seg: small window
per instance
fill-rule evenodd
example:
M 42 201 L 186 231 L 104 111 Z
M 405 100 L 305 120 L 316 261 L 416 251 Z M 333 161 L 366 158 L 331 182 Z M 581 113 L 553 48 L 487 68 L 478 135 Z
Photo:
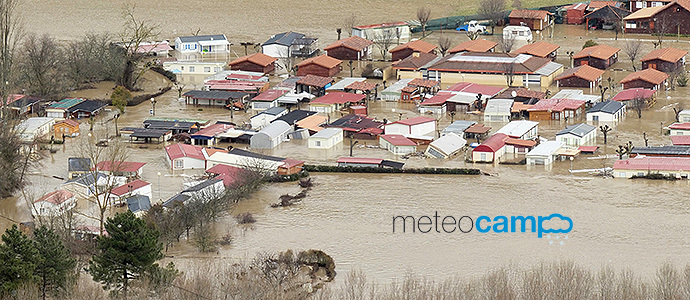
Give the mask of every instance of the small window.
M 211 72 L 211 68 L 209 67 L 204 67 L 204 72 L 206 73 L 210 73 Z
M 184 161 L 182 160 L 175 160 L 174 163 L 174 168 L 178 169 L 182 169 L 184 166 Z
M 195 67 L 194 66 L 190 66 L 189 68 L 189 72 L 195 72 Z
M 316 147 L 320 147 L 321 145 L 321 141 L 315 141 L 315 143 Z
M 638 171 L 637 176 L 641 176 L 639 177 L 644 176 L 645 176 L 645 173 L 643 172 L 639 172 Z

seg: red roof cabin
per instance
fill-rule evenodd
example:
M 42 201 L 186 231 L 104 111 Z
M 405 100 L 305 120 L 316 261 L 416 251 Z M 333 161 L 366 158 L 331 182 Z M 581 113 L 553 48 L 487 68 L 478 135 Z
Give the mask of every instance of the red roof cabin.
M 452 48 L 448 52 L 449 54 L 453 54 L 461 52 L 494 52 L 495 48 L 498 44 L 498 43 L 484 39 L 478 39 L 474 40 L 465 41 Z
M 510 12 L 509 17 L 510 20 L 509 25 L 519 26 L 521 25 L 526 26 L 533 30 L 543 30 L 547 27 L 551 25 L 551 19 L 552 13 L 547 11 L 539 10 L 527 10 L 517 9 Z
M 329 45 L 324 48 L 328 56 L 341 60 L 360 60 L 369 57 L 371 54 L 373 42 L 358 36 L 352 36 L 347 38 L 339 40 Z
M 397 155 L 402 155 L 417 152 L 417 143 L 409 139 L 402 135 L 396 134 L 383 134 L 385 135 L 380 135 L 379 140 L 380 147 L 384 148 Z
M 297 64 L 297 76 L 314 75 L 324 77 L 332 77 L 339 73 L 342 69 L 341 60 L 325 55 L 321 55 L 315 57 L 309 58 Z
M 435 135 L 436 129 L 436 119 L 431 118 L 427 117 L 420 116 L 416 117 L 402 120 L 386 124 L 384 128 L 385 134 L 398 134 L 412 136 L 431 136 Z
M 667 79 L 668 79 L 669 75 L 665 73 L 651 68 L 648 68 L 643 70 L 635 72 L 630 74 L 620 81 L 623 89 L 642 88 L 653 90 L 659 90 Z
M 172 171 L 178 170 L 201 169 L 206 169 L 206 157 L 204 154 L 202 147 L 187 144 L 177 143 L 165 147 L 166 155 L 166 160 Z
M 487 139 L 480 145 L 473 149 L 472 154 L 472 162 L 491 162 L 498 161 L 502 155 L 506 152 L 505 145 L 506 147 L 506 142 L 509 138 L 506 134 L 498 133 L 493 135 Z
M 601 82 L 602 76 L 605 71 L 592 67 L 588 65 L 582 65 L 577 67 L 568 69 L 555 78 L 557 87 L 573 87 L 588 88 L 592 91 Z
M 670 47 L 666 48 L 658 49 L 652 51 L 647 55 L 641 59 L 643 69 L 651 68 L 666 73 L 672 73 L 684 67 L 685 62 L 685 58 L 688 53 L 688 51 L 678 49 Z
M 538 102 L 529 109 L 528 108 L 529 115 L 529 119 L 533 121 L 548 120 L 572 120 L 582 115 L 585 111 L 586 100 L 564 99 L 558 99 L 550 98 L 548 99 L 543 99 Z
M 416 52 L 425 53 L 430 53 L 435 54 L 435 50 L 437 46 L 421 40 L 416 40 L 400 45 L 388 51 L 392 54 L 392 61 L 396 61 L 404 59 Z
M 231 62 L 229 64 L 231 70 L 239 70 L 251 72 L 255 72 L 267 74 L 273 73 L 275 69 L 275 63 L 278 59 L 261 53 L 256 53 L 250 55 L 244 56 L 234 60 Z
M 585 48 L 580 51 L 573 56 L 573 62 L 574 66 L 589 65 L 598 69 L 605 70 L 617 62 L 618 58 L 618 53 L 621 49 L 605 45 L 602 44 Z
M 140 178 L 143 171 L 143 166 L 147 163 L 137 162 L 115 161 L 100 161 L 96 166 L 96 170 L 107 174 L 111 174 L 115 176 L 119 176 L 131 178 Z

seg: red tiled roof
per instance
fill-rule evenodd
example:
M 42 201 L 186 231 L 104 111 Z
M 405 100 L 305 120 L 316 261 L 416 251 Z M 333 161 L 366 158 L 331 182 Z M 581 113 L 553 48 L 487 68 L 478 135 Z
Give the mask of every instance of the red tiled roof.
M 501 87 L 491 86 L 474 83 L 466 82 L 461 82 L 456 84 L 443 91 L 462 92 L 476 94 L 480 94 L 490 96 L 494 96 L 500 92 L 505 88 Z
M 517 10 L 512 10 L 510 14 L 509 13 L 509 18 L 533 19 L 542 19 L 542 20 L 546 18 L 546 16 L 551 14 L 550 12 L 541 10 L 523 10 L 515 9 Z
M 360 51 L 375 43 L 371 41 L 358 36 L 352 36 L 347 38 L 339 40 L 331 44 L 324 48 L 324 50 L 328 50 L 339 47 L 343 47 L 357 51 Z
M 455 96 L 451 93 L 448 93 L 440 92 L 428 99 L 427 99 L 420 104 L 423 106 L 432 106 L 441 105 L 447 102 L 447 100 L 453 96 Z
M 498 133 L 493 135 L 487 139 L 473 150 L 475 152 L 495 152 L 505 146 L 505 141 L 510 138 L 502 133 Z
M 366 95 L 362 94 L 349 93 L 343 92 L 331 92 L 323 96 L 315 99 L 309 103 L 328 104 L 342 104 L 350 102 L 357 102 L 361 101 L 365 99 Z
M 555 78 L 555 80 L 560 80 L 572 77 L 577 77 L 585 80 L 591 82 L 597 81 L 606 72 L 597 68 L 592 67 L 588 65 L 583 65 L 577 67 L 568 69 Z
M 546 57 L 553 52 L 560 48 L 560 46 L 543 41 L 539 41 L 534 43 L 528 44 L 513 52 L 519 54 L 523 53 L 539 57 Z
M 64 190 L 60 189 L 62 190 L 57 190 L 47 194 L 40 198 L 34 201 L 34 203 L 43 202 L 49 202 L 56 205 L 59 205 L 66 201 L 74 196 L 74 194 L 68 191 Z
M 596 146 L 579 146 L 578 149 L 581 152 L 591 153 L 595 153 L 598 149 L 600 147 Z
M 573 58 L 576 59 L 587 57 L 592 57 L 604 60 L 608 59 L 618 53 L 621 49 L 613 47 L 606 45 L 601 44 L 599 45 L 593 46 L 582 49 L 582 50 L 574 55 Z
M 247 170 L 240 168 L 223 164 L 219 164 L 206 170 L 206 173 L 211 174 L 220 175 L 216 178 L 222 179 L 225 186 L 229 186 L 236 182 L 241 176 L 242 172 L 248 172 Z
M 389 23 L 385 23 L 375 24 L 369 25 L 355 26 L 352 28 L 361 29 L 368 29 L 379 28 L 394 27 L 401 26 L 405 26 L 409 25 L 405 22 L 393 22 Z
M 277 61 L 277 58 L 272 57 L 264 54 L 262 53 L 254 53 L 256 54 L 252 54 L 238 58 L 229 63 L 230 67 L 244 62 L 250 62 L 260 66 L 265 67 Z
M 620 2 L 616 1 L 591 1 L 588 6 L 587 8 L 591 10 L 593 10 L 607 6 L 607 5 L 616 7 L 617 5 L 620 6 Z
M 534 140 L 526 140 L 513 138 L 509 138 L 505 140 L 505 144 L 519 146 L 528 147 L 532 147 L 536 146 L 537 142 Z
M 690 135 L 684 135 L 680 136 L 672 136 L 670 137 L 673 145 L 690 145 Z
M 80 123 L 75 120 L 71 119 L 66 119 L 61 121 L 60 121 L 55 124 L 56 125 L 61 124 L 65 124 L 74 127 L 79 127 Z
M 436 120 L 432 118 L 421 116 L 417 117 L 415 117 L 390 123 L 389 125 L 396 124 L 400 124 L 410 126 L 431 122 L 435 122 Z
M 211 156 L 215 153 L 219 152 L 224 153 L 228 153 L 228 150 L 224 149 L 210 148 L 205 148 L 201 149 L 206 153 L 206 157 L 210 157 Z
M 524 88 L 509 88 L 494 97 L 498 98 L 511 99 L 513 98 L 512 93 L 514 90 L 516 93 L 516 97 L 533 98 L 538 99 L 542 99 L 546 97 L 546 93 L 538 91 L 531 90 Z
M 436 50 L 437 46 L 429 43 L 422 40 L 415 40 L 398 46 L 388 51 L 391 53 L 407 49 L 410 49 L 416 52 L 431 53 L 435 48 Z
M 279 167 L 282 168 L 291 168 L 297 166 L 302 165 L 306 162 L 305 161 L 287 158 L 282 161 L 284 164 Z
M 188 157 L 201 160 L 205 160 L 202 150 L 202 148 L 197 146 L 179 143 L 171 145 L 165 147 L 165 150 L 170 160 L 173 160 L 184 157 Z
M 438 57 L 437 55 L 430 53 L 418 53 L 409 56 L 404 59 L 397 61 L 392 64 L 392 67 L 396 69 L 411 70 L 416 70 L 427 64 L 432 61 Z
M 483 125 L 485 124 L 473 124 L 464 131 L 466 133 L 483 134 L 488 133 L 491 129 L 493 127 L 485 126 Z
M 690 130 L 690 123 L 675 123 L 669 126 L 670 129 L 679 130 Z
M 661 60 L 669 62 L 675 63 L 682 59 L 682 58 L 688 54 L 688 51 L 686 51 L 670 47 L 666 48 L 658 49 L 652 51 L 641 59 L 642 62 L 652 60 Z
M 350 157 L 341 157 L 337 159 L 337 163 L 349 163 L 370 164 L 380 164 L 383 160 L 384 159 L 374 158 L 370 158 Z
M 146 163 L 139 162 L 105 161 L 100 161 L 96 166 L 97 171 L 105 171 L 126 172 L 136 172 L 143 167 Z
M 552 111 L 559 112 L 565 110 L 574 110 L 585 105 L 586 101 L 585 100 L 567 99 L 557 99 L 552 98 L 548 99 L 541 99 L 527 111 Z
M 417 91 L 417 87 L 410 86 L 406 86 L 401 89 L 401 92 L 409 93 L 413 93 L 413 92 Z
M 637 157 L 628 159 L 615 161 L 613 167 L 614 170 L 637 170 L 660 171 L 669 171 L 690 170 L 690 158 L 682 157 Z
M 517 113 L 518 112 L 527 111 L 535 105 L 524 104 L 524 103 L 517 101 L 516 101 L 513 104 L 512 108 L 511 106 L 511 112 Z
M 334 79 L 330 77 L 324 77 L 313 75 L 310 74 L 302 77 L 295 83 L 300 84 L 311 86 L 324 88 L 322 87 L 324 87 L 330 83 L 334 82 Z
M 296 65 L 299 67 L 302 67 L 306 65 L 313 64 L 315 64 L 321 66 L 325 68 L 331 69 L 336 67 L 342 63 L 342 61 L 324 54 L 325 55 L 322 55 L 306 59 Z
M 439 81 L 423 79 L 420 78 L 416 78 L 414 79 L 408 83 L 408 86 L 412 86 L 430 88 L 441 85 Z
M 121 196 L 125 195 L 130 192 L 146 186 L 151 184 L 150 183 L 140 180 L 134 180 L 134 181 L 122 185 L 111 190 L 111 194 L 117 196 Z
M 474 40 L 471 40 L 463 42 L 452 48 L 447 53 L 455 53 L 464 51 L 471 52 L 487 52 L 489 51 L 498 45 L 496 42 L 490 41 L 483 39 L 478 39 Z
M 275 100 L 285 94 L 288 93 L 288 90 L 280 89 L 270 89 L 263 92 L 252 99 L 252 101 L 260 101 L 271 102 Z
M 662 83 L 670 76 L 663 72 L 650 68 L 642 70 L 632 73 L 625 77 L 625 78 L 619 82 L 623 84 L 636 80 L 640 80 L 648 82 L 657 85 Z
M 417 144 L 413 141 L 407 138 L 402 135 L 394 134 L 390 134 L 388 135 L 380 135 L 380 139 L 381 138 L 385 140 L 391 144 L 397 146 L 417 146 Z
M 200 130 L 195 133 L 191 134 L 192 137 L 196 136 L 213 137 L 218 134 L 226 131 L 229 129 L 231 129 L 235 127 L 233 125 L 216 123 L 218 124 L 213 124 L 204 128 Z
M 357 81 L 359 82 L 354 82 L 344 88 L 347 89 L 362 91 L 368 91 L 375 90 L 378 85 L 374 83 L 363 81 Z
M 648 99 L 652 97 L 655 92 L 656 91 L 648 89 L 640 88 L 635 88 L 631 89 L 624 90 L 616 94 L 611 100 L 618 101 L 625 101 L 632 100 L 636 98 Z

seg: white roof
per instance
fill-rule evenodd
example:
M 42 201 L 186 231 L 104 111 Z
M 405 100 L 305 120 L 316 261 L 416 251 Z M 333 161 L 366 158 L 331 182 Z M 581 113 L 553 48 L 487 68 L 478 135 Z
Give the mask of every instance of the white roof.
M 535 121 L 520 120 L 518 121 L 512 121 L 507 124 L 495 133 L 501 133 L 505 134 L 509 136 L 522 136 L 538 125 L 539 123 Z
M 549 76 L 559 69 L 561 69 L 564 65 L 560 64 L 554 62 L 549 62 L 543 66 L 535 71 L 535 73 L 544 76 Z
M 686 110 L 682 110 L 679 114 L 680 115 L 690 115 L 690 109 L 684 109 Z
M 341 134 L 341 136 L 343 132 L 343 128 L 330 127 L 322 130 L 311 136 L 311 138 L 322 138 L 327 139 L 339 134 Z
M 315 98 L 315 96 L 311 94 L 306 92 L 302 92 L 297 94 L 290 92 L 281 96 L 277 99 L 278 103 L 295 104 L 297 104 L 299 100 L 306 98 L 311 100 Z
M 260 133 L 264 133 L 273 138 L 281 135 L 292 129 L 292 128 L 287 122 L 280 120 L 276 120 L 265 127 L 258 132 Z
M 454 133 L 449 133 L 432 142 L 430 145 L 444 153 L 447 157 L 460 149 L 466 145 L 466 140 L 458 135 Z
M 214 74 L 204 79 L 204 83 L 210 80 L 225 80 L 227 76 L 232 75 L 243 75 L 250 76 L 263 77 L 260 79 L 256 81 L 264 81 L 268 83 L 269 79 L 264 73 L 258 72 L 253 72 L 237 70 L 225 70 Z
M 198 41 L 199 44 L 203 46 L 223 45 L 229 45 L 230 43 L 226 40 L 201 40 L 203 41 Z
M 527 152 L 526 156 L 545 156 L 554 155 L 554 153 L 562 147 L 563 147 L 564 143 L 560 141 L 547 141 L 541 143 L 534 148 L 528 153 Z
M 407 86 L 409 82 L 413 80 L 413 79 L 409 78 L 411 79 L 402 79 L 396 82 L 388 87 L 381 92 L 383 93 L 398 93 L 402 90 L 401 89 Z
M 24 132 L 19 132 L 22 133 L 32 133 L 35 131 L 39 128 L 55 120 L 55 118 L 43 117 L 33 117 L 25 120 L 21 123 L 18 125 L 18 129 Z
M 358 77 L 360 78 L 354 77 L 346 77 L 330 86 L 331 87 L 329 87 L 325 89 L 329 91 L 334 90 L 342 90 L 346 87 L 355 82 L 359 82 L 367 80 L 365 79 L 367 78 Z
M 477 98 L 476 94 L 466 93 L 455 93 L 454 95 L 447 99 L 447 102 L 449 102 L 465 104 L 469 105 L 473 103 L 477 100 Z
M 568 99 L 581 100 L 593 102 L 598 102 L 601 98 L 600 96 L 594 95 L 587 95 L 581 90 L 567 89 L 563 89 L 558 92 L 558 93 L 551 97 L 551 98 L 556 99 Z
M 524 54 L 519 54 L 515 57 L 505 56 L 499 56 L 495 57 L 489 56 L 476 56 L 462 52 L 456 54 L 448 59 L 448 61 L 466 62 L 485 63 L 517 63 L 521 64 L 525 62 L 533 56 Z
M 512 106 L 515 100 L 509 99 L 490 99 L 487 103 L 484 113 L 492 115 L 506 115 L 504 114 L 510 115 Z

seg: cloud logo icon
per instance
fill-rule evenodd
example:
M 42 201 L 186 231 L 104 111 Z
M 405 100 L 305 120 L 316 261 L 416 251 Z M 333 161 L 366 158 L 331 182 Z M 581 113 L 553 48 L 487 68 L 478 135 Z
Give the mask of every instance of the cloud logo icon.
M 570 233 L 573 227 L 573 222 L 571 218 L 564 216 L 560 214 L 555 213 L 548 216 L 542 217 L 544 216 L 538 216 L 538 237 L 542 238 L 543 233 Z M 569 225 L 566 229 L 561 226 L 557 226 L 559 227 L 553 226 L 558 221 L 557 220 L 562 222 L 566 221 Z M 548 222 L 545 225 L 544 222 Z

